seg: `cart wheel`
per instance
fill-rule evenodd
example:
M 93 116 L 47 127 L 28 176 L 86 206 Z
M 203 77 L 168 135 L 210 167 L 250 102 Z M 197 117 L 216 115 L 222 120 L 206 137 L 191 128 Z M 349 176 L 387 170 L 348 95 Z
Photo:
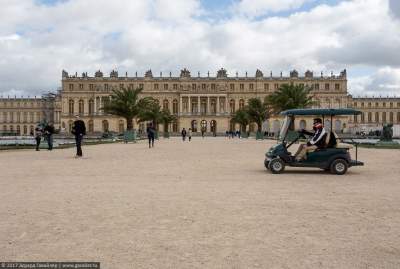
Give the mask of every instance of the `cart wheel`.
M 285 165 L 285 163 L 279 158 L 273 158 L 269 163 L 269 169 L 272 173 L 277 174 L 278 174 L 284 171 Z
M 268 170 L 269 168 L 269 163 L 271 162 L 267 161 L 264 161 L 265 168 Z
M 348 168 L 348 164 L 346 160 L 342 159 L 337 159 L 333 161 L 330 166 L 330 170 L 332 174 L 342 175 L 346 173 Z

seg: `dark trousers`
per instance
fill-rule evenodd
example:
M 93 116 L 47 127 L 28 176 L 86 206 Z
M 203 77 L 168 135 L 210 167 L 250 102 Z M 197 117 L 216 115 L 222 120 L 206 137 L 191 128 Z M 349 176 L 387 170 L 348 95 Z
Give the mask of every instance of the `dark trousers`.
M 41 143 L 41 137 L 37 137 L 35 138 L 36 142 L 36 151 L 39 151 L 40 141 Z
M 182 140 L 185 141 L 186 137 L 186 135 L 182 135 Z
M 155 137 L 153 136 L 148 136 L 149 145 L 149 149 L 150 147 L 154 147 L 154 143 Z
M 48 150 L 52 150 L 53 148 L 53 136 L 51 135 L 47 135 L 46 137 L 48 145 Z
M 76 144 L 77 151 L 76 155 L 78 156 L 82 156 L 82 150 L 81 146 L 83 137 L 82 135 L 77 135 L 75 136 Z

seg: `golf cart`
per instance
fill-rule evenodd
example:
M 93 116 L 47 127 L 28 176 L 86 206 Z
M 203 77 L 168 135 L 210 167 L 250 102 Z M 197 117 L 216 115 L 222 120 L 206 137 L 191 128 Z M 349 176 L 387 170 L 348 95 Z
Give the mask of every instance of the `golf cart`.
M 357 143 L 356 146 L 356 160 L 352 160 L 349 151 L 353 146 L 350 144 L 340 143 L 338 137 L 333 131 L 332 127 L 333 117 L 339 115 L 357 115 L 362 112 L 352 109 L 292 109 L 281 112 L 285 117 L 279 136 L 279 143 L 271 147 L 265 155 L 266 157 L 264 163 L 265 167 L 273 173 L 277 174 L 283 172 L 286 166 L 299 167 L 313 167 L 322 169 L 338 175 L 342 175 L 346 173 L 348 168 L 352 166 L 364 166 L 363 162 L 357 161 Z M 326 147 L 307 153 L 305 160 L 297 161 L 293 155 L 288 150 L 290 147 L 301 139 L 307 139 L 303 132 L 294 130 L 294 126 L 295 116 L 321 116 L 324 124 L 325 117 L 330 117 L 330 129 L 327 133 L 325 140 Z

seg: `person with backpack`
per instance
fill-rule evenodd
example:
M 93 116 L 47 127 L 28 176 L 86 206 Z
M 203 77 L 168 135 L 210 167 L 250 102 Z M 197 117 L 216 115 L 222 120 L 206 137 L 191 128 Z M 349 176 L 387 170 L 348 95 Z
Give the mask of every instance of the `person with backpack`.
M 187 133 L 185 128 L 183 128 L 181 132 L 182 140 L 185 141 Z
M 72 127 L 71 133 L 74 134 L 76 143 L 77 152 L 75 157 L 78 158 L 82 157 L 83 156 L 82 151 L 81 145 L 82 145 L 83 136 L 86 135 L 86 129 L 84 121 L 80 119 L 79 115 L 77 115 Z
M 155 128 L 154 128 L 152 123 L 150 123 L 146 130 L 147 132 L 149 147 L 149 148 L 154 147 L 154 143 L 156 131 Z

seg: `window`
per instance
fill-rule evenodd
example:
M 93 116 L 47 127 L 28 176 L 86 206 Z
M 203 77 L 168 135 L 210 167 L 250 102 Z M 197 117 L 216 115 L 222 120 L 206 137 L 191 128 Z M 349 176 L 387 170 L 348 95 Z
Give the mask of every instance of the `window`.
M 335 90 L 340 90 L 340 84 L 336 83 L 335 86 Z
M 211 85 L 211 90 L 215 90 L 216 88 L 215 84 L 213 82 Z
M 164 90 L 168 90 L 168 84 L 164 84 Z
M 89 84 L 89 88 L 90 90 L 94 90 L 94 85 L 93 84 Z
M 279 84 L 277 83 L 274 84 L 274 89 L 277 90 L 279 89 Z
M 393 108 L 393 102 L 390 102 L 390 108 Z
M 243 99 L 240 99 L 239 102 L 239 109 L 243 109 L 244 107 L 244 103 L 245 103 Z
M 361 105 L 362 109 L 364 106 L 364 102 L 362 102 Z
M 204 91 L 206 88 L 206 84 L 203 83 L 201 87 Z
M 178 102 L 175 98 L 173 101 L 173 114 L 178 114 Z
M 372 106 L 371 102 L 369 102 L 368 105 L 369 108 L 373 107 Z
M 380 107 L 379 106 L 378 102 L 376 102 L 375 105 L 376 108 Z
M 163 104 L 163 109 L 165 110 L 169 110 L 169 101 L 166 99 L 164 99 Z
M 28 114 L 29 113 L 25 112 L 23 114 L 23 121 L 25 124 L 28 120 Z
M 158 90 L 159 88 L 159 86 L 156 82 L 154 85 L 154 90 Z
M 235 84 L 231 83 L 230 86 L 230 90 L 234 90 L 235 88 Z
M 319 90 L 319 84 L 317 82 L 315 85 L 314 83 L 314 88 L 315 90 Z
M 231 99 L 229 104 L 230 106 L 230 112 L 233 113 L 235 112 L 235 100 L 233 99 Z
M 244 84 L 242 82 L 240 85 L 240 90 L 244 90 Z
M 79 104 L 78 109 L 78 113 L 81 115 L 85 114 L 84 113 L 84 102 L 83 100 L 79 100 L 78 106 Z
M 389 115 L 389 122 L 392 123 L 394 122 L 394 117 L 393 112 L 390 112 Z
M 384 101 L 383 103 L 383 107 L 386 107 L 386 103 Z
M 144 84 L 142 83 L 140 83 L 139 86 L 140 89 L 144 89 Z
M 109 89 L 109 85 L 108 84 L 104 84 L 104 89 L 107 90 Z
M 79 84 L 79 89 L 83 89 L 84 87 L 84 85 L 83 84 Z
M 178 85 L 177 84 L 173 84 L 173 89 L 176 90 L 178 89 Z
M 382 115 L 382 122 L 385 123 L 386 123 L 386 119 L 387 121 L 386 116 L 386 112 L 383 112 Z
M 72 90 L 74 89 L 74 85 L 73 84 L 69 84 L 69 90 L 73 91 Z
M 94 101 L 95 100 L 91 99 L 89 101 L 89 115 L 94 115 Z
M 368 112 L 368 122 L 371 123 L 372 121 L 372 112 Z
M 193 83 L 192 85 L 192 89 L 196 90 L 197 87 L 196 84 Z
M 252 83 L 249 84 L 249 89 L 252 90 L 254 89 L 254 84 Z
M 375 112 L 375 122 L 378 123 L 380 122 L 379 116 L 379 112 Z
M 266 83 L 264 85 L 264 90 L 269 90 L 269 85 L 270 84 Z
M 329 90 L 330 86 L 329 83 L 326 83 L 325 86 L 325 90 Z
M 69 102 L 69 110 L 68 110 L 70 115 L 74 114 L 74 100 L 70 99 Z
M 94 132 L 94 125 L 93 120 L 89 120 L 88 125 L 88 132 L 90 133 Z

